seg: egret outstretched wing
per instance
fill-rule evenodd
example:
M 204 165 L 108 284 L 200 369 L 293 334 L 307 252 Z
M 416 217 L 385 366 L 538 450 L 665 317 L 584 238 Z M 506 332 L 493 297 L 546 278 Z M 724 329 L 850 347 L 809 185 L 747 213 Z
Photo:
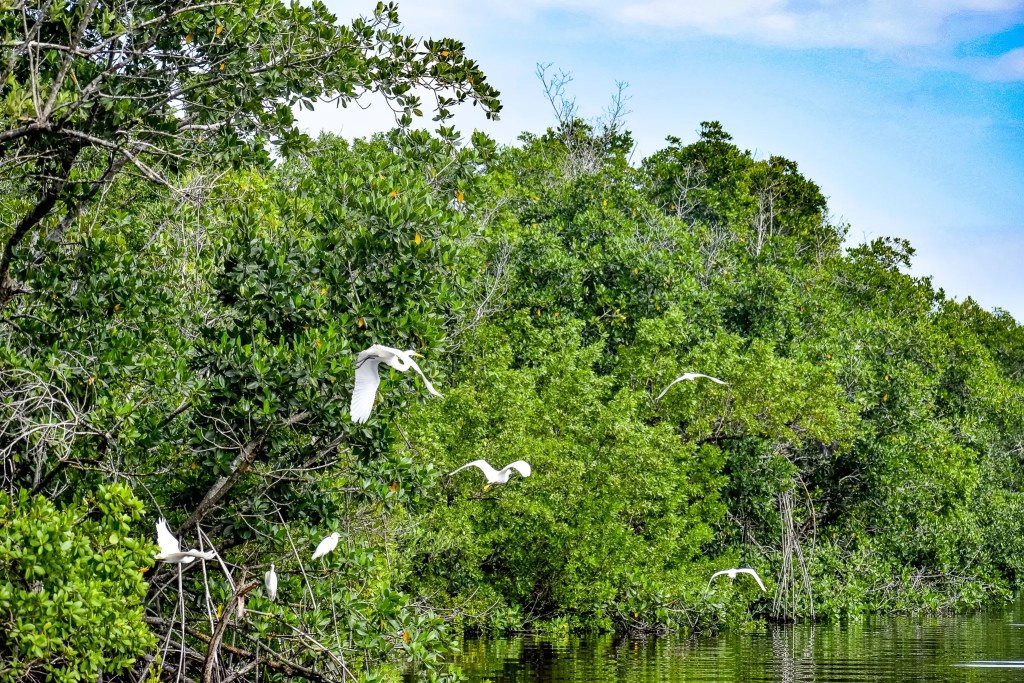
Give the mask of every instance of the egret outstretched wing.
M 504 468 L 504 470 L 515 469 L 524 477 L 529 477 L 533 471 L 531 467 L 525 460 L 518 460 L 511 463 Z
M 162 518 L 157 522 L 156 528 L 157 532 L 157 543 L 160 548 L 160 555 L 165 555 L 180 552 L 180 544 L 176 537 L 170 531 L 166 519 Z
M 408 363 L 422 378 L 429 393 L 437 397 L 444 397 L 435 388 L 412 357 L 410 352 L 405 352 L 405 359 Z
M 708 582 L 708 588 L 709 588 L 713 580 L 720 575 L 725 575 L 734 580 L 739 573 L 745 573 L 754 577 L 763 592 L 767 592 L 763 583 L 756 571 L 750 568 L 731 568 L 713 573 Z
M 530 466 L 526 461 L 520 460 L 511 463 L 500 470 L 497 470 L 484 460 L 476 460 L 462 466 L 453 471 L 449 476 L 453 475 L 459 471 L 468 467 L 474 466 L 480 469 L 483 473 L 488 484 L 502 484 L 507 483 L 513 470 L 518 471 L 523 477 L 529 477 L 532 471 Z
M 500 478 L 499 471 L 495 469 L 483 459 L 470 462 L 462 466 L 451 472 L 450 476 L 451 476 L 460 471 L 469 467 L 477 467 L 482 471 L 487 481 L 494 481 Z
M 746 573 L 754 577 L 763 592 L 767 592 L 765 587 L 761 579 L 755 570 L 748 568 L 740 568 L 734 571 L 738 573 Z
M 210 560 L 217 556 L 215 551 L 205 551 L 193 550 L 181 551 L 178 539 L 170 532 L 165 519 L 161 518 L 156 525 L 157 531 L 157 540 L 160 551 L 154 558 L 170 564 L 190 564 L 196 559 Z
M 722 570 L 716 572 L 712 574 L 708 582 L 708 586 L 706 588 L 707 591 L 716 577 L 723 575 L 729 575 L 731 570 Z
M 380 382 L 378 369 L 381 362 L 404 373 L 411 367 L 422 377 L 428 391 L 435 396 L 442 397 L 412 358 L 414 351 L 406 351 L 383 345 L 375 344 L 358 354 L 356 365 L 356 374 L 350 410 L 351 419 L 356 423 L 366 422 L 371 414 Z
M 667 393 L 669 389 L 677 383 L 683 381 L 689 381 L 698 378 L 705 378 L 722 385 L 728 385 L 728 383 L 714 377 L 700 373 L 685 373 L 668 384 L 663 391 L 659 394 L 655 400 L 659 400 Z
M 352 396 L 350 411 L 352 421 L 356 423 L 363 423 L 368 420 L 372 410 L 380 381 L 378 370 L 380 359 L 373 356 L 363 357 L 362 352 L 357 363 L 355 378 L 355 383 Z

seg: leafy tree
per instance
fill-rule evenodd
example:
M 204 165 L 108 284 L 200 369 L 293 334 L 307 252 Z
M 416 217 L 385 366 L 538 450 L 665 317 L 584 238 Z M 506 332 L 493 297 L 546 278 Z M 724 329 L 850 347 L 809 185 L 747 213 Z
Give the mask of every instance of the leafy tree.
M 118 674 L 132 669 L 146 671 L 144 656 L 157 644 L 144 621 L 143 602 L 147 587 L 142 575 L 152 566 L 153 546 L 136 535 L 144 507 L 124 484 L 100 485 L 87 499 L 59 510 L 42 496 L 31 496 L 23 488 L 15 500 L 0 491 L 0 625 L 0 681 L 74 681 L 95 679 L 103 674 Z
M 821 191 L 785 158 L 758 161 L 734 147 L 720 126 L 706 123 L 696 144 L 673 143 L 644 163 L 640 177 L 624 161 L 623 150 L 607 149 L 596 174 L 568 173 L 561 133 L 522 137 L 522 149 L 502 150 L 487 169 L 501 231 L 484 244 L 490 259 L 508 253 L 507 296 L 491 320 L 508 344 L 481 381 L 470 367 L 491 358 L 488 344 L 461 349 L 454 379 L 475 393 L 499 372 L 523 373 L 497 391 L 515 409 L 510 417 L 483 393 L 434 405 L 419 434 L 436 454 L 462 453 L 449 467 L 486 454 L 463 443 L 485 443 L 502 463 L 521 457 L 556 471 L 565 461 L 518 437 L 491 441 L 482 436 L 525 413 L 534 392 L 559 405 L 528 373 L 548 366 L 547 353 L 574 364 L 576 340 L 601 358 L 585 385 L 612 381 L 605 393 L 585 402 L 611 406 L 618 390 L 641 390 L 651 397 L 682 371 L 701 370 L 730 380 L 727 391 L 686 383 L 627 418 L 674 429 L 682 443 L 700 446 L 700 466 L 673 465 L 683 477 L 709 467 L 716 478 L 709 494 L 728 514 L 706 521 L 716 533 L 701 540 L 701 551 L 724 558 L 740 556 L 777 572 L 775 615 L 837 615 L 857 611 L 976 605 L 983 595 L 1005 595 L 995 566 L 1018 566 L 1004 551 L 1017 532 L 1009 524 L 1020 487 L 1005 443 L 984 425 L 1010 418 L 997 397 L 1011 388 L 1004 372 L 1015 356 L 1015 323 L 950 306 L 928 281 L 904 274 L 914 252 L 904 240 L 883 240 L 842 251 L 843 227 L 829 224 Z M 559 614 L 592 625 L 613 614 L 628 627 L 632 594 L 594 590 L 591 603 L 552 588 L 577 570 L 561 569 L 580 546 L 588 558 L 612 556 L 672 599 L 642 603 L 699 609 L 666 565 L 641 570 L 585 532 L 592 516 L 615 528 L 600 511 L 632 499 L 620 480 L 606 492 L 587 482 L 600 504 L 568 525 L 581 535 L 533 553 L 519 549 L 526 507 L 486 514 L 479 495 L 451 496 L 416 556 L 429 591 L 449 585 L 455 606 L 465 595 L 482 595 L 508 608 L 491 621 L 496 628 Z M 598 463 L 597 450 L 577 433 L 559 448 L 577 462 Z M 500 491 L 496 501 L 520 500 L 516 490 L 533 491 L 530 501 L 544 507 L 532 480 Z M 683 199 L 664 194 L 685 185 L 688 166 L 700 168 L 701 180 Z M 579 583 L 625 585 L 607 566 Z M 531 524 L 556 530 L 560 504 Z M 489 425 L 457 436 L 432 424 Z M 844 562 L 863 567 L 857 579 L 840 578 Z M 525 328 L 559 341 L 531 342 Z M 530 577 L 514 589 L 502 580 L 508 576 Z M 993 365 L 988 338 L 1003 365 Z M 556 393 L 587 394 L 581 386 Z M 988 528 L 986 515 L 1004 522 Z M 630 548 L 628 533 L 615 543 Z M 659 623 L 654 608 L 644 619 Z M 699 518 L 694 507 L 680 516 Z
M 0 82 L 4 83 L 4 110 L 0 115 L 0 181 L 9 193 L 24 196 L 7 209 L 21 216 L 5 234 L 0 266 L 0 311 L 22 287 L 10 276 L 18 247 L 32 234 L 58 242 L 82 210 L 124 169 L 149 182 L 170 185 L 178 171 L 197 161 L 222 165 L 265 161 L 271 141 L 285 153 L 304 142 L 294 120 L 293 107 L 311 108 L 319 99 L 347 106 L 366 91 L 377 91 L 396 107 L 405 125 L 422 111 L 417 88 L 435 95 L 438 121 L 448 118 L 451 105 L 468 100 L 481 104 L 491 117 L 499 110 L 497 95 L 457 40 L 418 42 L 399 33 L 396 5 L 378 3 L 372 18 L 341 25 L 322 3 L 236 1 L 210 4 L 194 0 L 134 0 L 126 4 L 99 1 L 56 5 L 46 0 L 20 0 L 0 20 Z
M 353 426 L 347 415 L 355 353 L 377 341 L 415 348 L 435 359 L 444 345 L 449 321 L 463 315 L 460 255 L 467 245 L 466 195 L 473 186 L 463 171 L 476 165 L 475 149 L 456 150 L 427 134 L 397 134 L 351 145 L 328 137 L 271 173 L 256 170 L 234 173 L 206 200 L 221 210 L 186 207 L 184 219 L 202 225 L 200 246 L 180 242 L 172 230 L 153 230 L 147 211 L 177 222 L 177 205 L 138 203 L 126 215 L 111 214 L 74 249 L 50 251 L 43 266 L 30 272 L 31 292 L 18 301 L 28 315 L 10 327 L 4 358 L 8 393 L 21 400 L 0 405 L 4 413 L 5 487 L 25 486 L 65 498 L 86 494 L 102 480 L 96 471 L 113 471 L 143 490 L 156 507 L 146 528 L 162 513 L 185 543 L 198 543 L 200 528 L 225 557 L 254 573 L 275 562 L 287 601 L 262 607 L 275 616 L 223 625 L 229 634 L 270 645 L 276 665 L 351 676 L 344 659 L 317 646 L 341 627 L 376 668 L 402 657 L 433 672 L 452 644 L 438 619 L 396 590 L 399 579 L 387 559 L 404 536 L 402 520 L 437 476 L 427 463 L 385 454 L 396 434 L 392 421 L 378 417 L 406 409 L 416 390 L 411 377 L 384 378 L 374 419 L 367 425 Z M 209 624 L 214 605 L 255 599 L 236 576 L 186 574 L 178 602 L 178 574 L 159 565 L 147 601 L 154 629 L 177 644 L 163 670 L 177 672 L 181 649 L 201 661 L 217 648 L 212 628 L 180 634 L 174 624 Z M 345 544 L 319 567 L 308 566 L 306 551 L 333 529 L 344 532 Z M 438 380 L 438 366 L 429 359 L 422 367 Z M 295 641 L 293 626 L 308 636 Z
M 550 329 L 534 328 L 529 312 L 522 311 L 513 325 L 481 327 L 463 351 L 473 353 L 474 363 L 465 365 L 444 400 L 423 405 L 410 423 L 409 440 L 414 453 L 448 470 L 480 457 L 499 467 L 521 458 L 531 462 L 533 475 L 487 491 L 473 470 L 457 474 L 429 512 L 409 559 L 419 592 L 451 591 L 450 605 L 473 612 L 495 601 L 501 608 L 490 616 L 490 626 L 522 626 L 524 621 L 560 617 L 577 626 L 645 625 L 650 628 L 689 627 L 680 601 L 704 588 L 691 565 L 703 566 L 698 554 L 724 510 L 717 501 L 719 450 L 679 441 L 668 424 L 648 425 L 643 418 L 650 402 L 644 392 L 615 388 L 611 378 L 594 373 L 601 354 L 599 346 L 579 347 L 580 322 Z M 518 359 L 516 349 L 531 349 L 527 359 Z
M 489 90 L 454 41 L 411 43 L 396 33 L 391 7 L 342 29 L 318 6 L 285 10 L 273 4 L 251 9 L 257 43 L 242 45 L 244 6 L 194 6 L 145 26 L 112 24 L 80 38 L 81 45 L 127 31 L 179 31 L 163 50 L 207 65 L 175 77 L 194 80 L 192 112 L 209 129 L 177 129 L 185 110 L 153 110 L 176 127 L 165 141 L 132 103 L 71 86 L 94 66 L 87 56 L 52 47 L 67 31 L 40 20 L 51 42 L 7 57 L 57 53 L 35 71 L 56 77 L 67 56 L 67 117 L 54 130 L 17 133 L 4 152 L 42 155 L 5 169 L 4 224 L 16 227 L 56 185 L 48 178 L 61 146 L 94 124 L 70 112 L 91 96 L 112 142 L 160 176 L 142 184 L 134 160 L 92 140 L 76 153 L 59 196 L 23 239 L 7 232 L 17 289 L 0 318 L 0 486 L 23 538 L 48 530 L 63 511 L 91 510 L 99 491 L 132 492 L 128 538 L 147 534 L 163 515 L 186 547 L 216 547 L 220 560 L 180 568 L 156 563 L 144 587 L 137 565 L 106 577 L 137 598 L 149 630 L 132 616 L 95 650 L 135 681 L 150 661 L 154 677 L 297 676 L 310 679 L 444 678 L 455 629 L 702 629 L 757 618 L 834 618 L 871 611 L 964 608 L 1005 596 L 1024 571 L 1021 331 L 1012 317 L 950 300 L 927 279 L 908 275 L 914 252 L 904 239 L 845 245 L 846 227 L 831 222 L 819 187 L 783 156 L 755 159 L 714 122 L 634 166 L 620 98 L 610 119 L 584 122 L 564 93 L 564 75 L 547 82 L 559 125 L 504 148 L 476 132 L 465 145 L 444 127 L 436 135 L 404 129 L 362 141 L 294 136 L 288 104 L 379 89 L 410 117 L 419 106 L 406 86 L 430 79 L 439 118 L 460 95 L 494 109 Z M 355 426 L 347 413 L 357 352 L 375 342 L 414 349 L 445 398 L 422 401 L 418 377 L 383 370 L 373 417 Z M 520 457 L 533 463 L 535 475 L 484 491 L 470 470 L 451 479 L 441 474 L 479 457 L 501 466 Z M 706 586 L 710 571 L 742 563 L 757 566 L 772 590 L 766 597 L 751 584 Z M 15 557 L 5 609 L 35 609 L 34 594 Z M 71 671 L 94 672 L 85 652 L 62 660 L 19 649 L 18 667 L 46 659 Z M 658 399 L 668 382 L 686 371 L 704 371 L 729 383 L 682 382 Z M 277 51 L 280 27 L 304 21 L 293 52 Z M 259 578 L 272 562 L 280 578 L 277 602 L 262 594 Z M 320 539 L 336 530 L 341 542 L 323 561 L 307 559 Z M 22 632 L 36 644 L 48 617 L 32 611 Z M 109 551 L 110 536 L 87 528 L 80 546 Z M 97 82 L 130 88 L 149 86 L 115 70 Z M 214 73 L 242 72 L 237 101 Z M 63 7 L 78 27 L 92 6 Z M 295 70 L 340 59 L 336 72 Z M 152 67 L 156 46 L 131 58 Z M 154 548 L 142 543 L 131 552 L 149 559 Z

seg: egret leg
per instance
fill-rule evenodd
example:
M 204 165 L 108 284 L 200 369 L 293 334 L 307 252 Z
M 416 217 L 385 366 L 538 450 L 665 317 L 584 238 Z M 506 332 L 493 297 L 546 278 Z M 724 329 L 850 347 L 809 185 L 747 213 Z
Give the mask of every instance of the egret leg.
M 283 517 L 279 508 L 277 512 L 288 539 L 301 572 L 312 602 L 314 609 L 318 608 L 311 586 L 299 554 Z M 303 613 L 305 612 L 305 608 L 303 608 Z
M 172 614 L 169 627 L 168 628 L 162 650 L 160 664 L 160 669 L 161 673 L 165 669 L 170 645 L 170 639 L 173 632 L 173 626 L 179 605 L 175 604 L 175 610 Z
M 185 613 L 183 593 L 182 568 L 180 562 L 177 566 L 178 574 L 179 604 L 181 615 L 181 642 L 179 666 L 176 677 L 176 681 L 180 681 L 183 675 L 183 671 L 185 659 Z

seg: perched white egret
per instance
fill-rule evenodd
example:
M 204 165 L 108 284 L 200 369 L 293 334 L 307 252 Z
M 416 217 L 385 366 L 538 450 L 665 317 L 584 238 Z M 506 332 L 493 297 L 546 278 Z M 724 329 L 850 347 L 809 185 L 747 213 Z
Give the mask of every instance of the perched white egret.
M 672 386 L 681 381 L 689 381 L 698 378 L 705 378 L 722 385 L 728 385 L 728 383 L 714 377 L 700 373 L 685 373 L 672 381 L 658 396 L 655 400 L 660 400 Z
M 380 382 L 378 367 L 382 362 L 402 372 L 412 368 L 421 376 L 429 393 L 438 397 L 442 396 L 432 385 L 413 358 L 417 353 L 411 350 L 405 351 L 391 347 L 376 344 L 358 354 L 356 365 L 355 383 L 351 403 L 350 412 L 352 421 L 356 423 L 366 422 L 369 418 Z
M 762 591 L 766 593 L 766 589 L 761 579 L 755 570 L 750 568 L 732 568 L 713 573 L 709 580 L 708 589 L 715 578 L 721 575 L 726 575 L 733 581 L 739 573 L 745 573 L 751 575 L 757 582 Z
M 312 557 L 313 560 L 322 557 L 331 552 L 337 547 L 341 535 L 337 532 L 335 532 L 322 540 L 317 547 Z
M 270 569 L 265 574 L 265 590 L 268 597 L 271 601 L 276 600 L 277 589 L 278 585 L 278 579 L 274 569 L 274 565 L 272 562 Z
M 194 562 L 196 558 L 207 560 L 213 559 L 217 554 L 212 551 L 205 552 L 196 550 L 182 551 L 178 540 L 170 531 L 165 519 L 161 518 L 156 525 L 157 533 L 157 542 L 160 550 L 155 559 L 174 564 L 188 564 Z
M 482 471 L 488 484 L 502 484 L 507 483 L 513 470 L 517 471 L 524 477 L 530 476 L 532 472 L 531 466 L 526 462 L 522 460 L 518 460 L 509 464 L 500 470 L 497 470 L 484 460 L 476 460 L 463 465 L 452 472 L 449 476 L 453 476 L 457 472 L 469 467 L 477 467 Z

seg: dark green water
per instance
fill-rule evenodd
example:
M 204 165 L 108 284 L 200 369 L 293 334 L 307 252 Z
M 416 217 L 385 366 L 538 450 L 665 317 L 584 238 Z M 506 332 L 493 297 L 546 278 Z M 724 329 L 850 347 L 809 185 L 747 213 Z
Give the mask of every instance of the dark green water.
M 987 682 L 1024 681 L 1024 604 L 1018 603 L 1012 607 L 974 615 L 873 618 L 849 625 L 771 626 L 761 633 L 731 633 L 694 639 L 668 638 L 563 637 L 466 640 L 458 664 L 471 681 L 498 683 L 569 682 L 592 683 L 673 681 L 700 682 L 710 681 L 729 682 L 751 681 L 831 683 L 873 681 L 972 681 Z

